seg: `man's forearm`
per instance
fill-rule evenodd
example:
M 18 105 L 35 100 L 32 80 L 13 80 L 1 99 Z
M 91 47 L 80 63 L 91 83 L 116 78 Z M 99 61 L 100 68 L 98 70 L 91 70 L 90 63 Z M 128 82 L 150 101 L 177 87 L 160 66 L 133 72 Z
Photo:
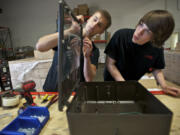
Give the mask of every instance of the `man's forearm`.
M 92 64 L 91 63 L 90 57 L 84 57 L 84 67 L 83 72 L 84 70 L 84 75 L 85 81 L 90 82 L 88 81 L 92 81 L 96 74 L 96 66 Z
M 112 65 L 108 65 L 108 67 L 107 67 L 111 75 L 115 80 L 116 81 L 125 81 L 125 80 L 117 68 L 113 63 Z
M 57 46 L 58 42 L 58 33 L 54 33 L 49 35 L 44 36 L 41 38 L 39 40 L 36 45 L 36 49 L 42 52 L 47 51 Z
M 166 85 L 166 80 L 165 82 L 164 76 L 162 70 L 156 70 L 152 72 L 154 73 L 153 74 L 157 82 L 158 84 L 159 82 L 159 85 L 163 88 L 164 88 L 168 85 Z
M 36 45 L 36 49 L 42 52 L 47 51 L 57 46 L 58 42 L 59 33 L 57 32 L 52 34 L 51 34 L 41 37 L 38 41 Z M 64 32 L 64 37 L 66 37 L 73 31 L 70 29 L 66 29 Z

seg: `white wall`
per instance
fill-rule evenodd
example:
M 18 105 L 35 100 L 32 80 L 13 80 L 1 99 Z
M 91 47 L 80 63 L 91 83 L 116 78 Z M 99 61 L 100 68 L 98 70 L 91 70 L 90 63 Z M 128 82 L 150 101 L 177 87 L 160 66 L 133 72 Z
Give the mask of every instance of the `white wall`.
M 0 26 L 8 26 L 12 30 L 13 42 L 14 46 L 24 46 L 29 45 L 34 47 L 39 37 L 54 32 L 56 29 L 56 18 L 58 7 L 58 0 L 0 0 L 0 6 L 3 10 L 3 14 L 0 14 Z M 103 8 L 109 11 L 112 16 L 112 27 L 107 30 L 113 33 L 120 28 L 134 28 L 140 18 L 147 12 L 153 9 L 164 9 L 166 8 L 172 12 L 175 17 L 176 25 L 176 31 L 180 31 L 180 24 L 178 23 L 180 20 L 180 11 L 174 8 L 178 6 L 176 6 L 176 0 L 71 0 L 66 0 L 70 7 L 74 8 L 79 4 L 87 3 L 90 8 L 92 12 L 100 8 Z M 167 6 L 165 6 L 166 2 L 167 1 Z
M 57 5 L 58 1 L 56 0 L 1 0 L 0 3 L 1 1 L 0 7 L 2 4 L 3 13 L 0 17 L 4 19 L 4 20 L 0 25 L 10 27 L 10 28 L 12 32 L 13 44 L 15 47 L 20 46 L 27 46 L 27 45 L 35 47 L 35 44 L 40 36 L 50 33 L 55 32 L 56 28 L 56 21 L 55 23 L 56 18 L 58 3 Z
M 109 30 L 109 31 L 114 32 L 118 29 L 127 27 L 134 28 L 140 18 L 141 17 L 147 12 L 153 9 L 164 9 L 164 0 L 107 0 L 109 1 L 102 0 L 89 0 L 91 1 L 85 0 L 78 0 L 79 3 L 87 2 L 90 8 L 95 9 L 102 8 L 107 9 L 110 13 L 112 17 L 112 22 L 113 24 Z M 70 1 L 72 0 L 67 0 Z
M 172 13 L 174 17 L 175 21 L 175 25 L 176 25 L 174 32 L 176 32 L 180 33 L 180 0 L 167 0 L 167 4 L 166 9 Z M 180 37 L 179 40 L 180 42 Z

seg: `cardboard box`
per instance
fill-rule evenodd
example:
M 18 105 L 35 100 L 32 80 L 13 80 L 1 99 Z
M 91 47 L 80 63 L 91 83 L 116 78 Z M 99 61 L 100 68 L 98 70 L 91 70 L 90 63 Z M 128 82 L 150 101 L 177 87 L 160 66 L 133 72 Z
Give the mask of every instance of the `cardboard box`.
M 78 14 L 83 15 L 89 15 L 89 9 L 87 4 L 80 4 L 82 5 L 78 5 Z
M 80 10 L 79 10 L 78 14 L 81 15 L 87 15 L 85 16 L 89 15 L 89 11 L 87 10 L 82 9 Z
M 79 4 L 78 7 L 80 9 L 88 9 L 88 5 L 86 4 Z
M 79 13 L 79 12 L 78 8 L 74 8 L 73 11 L 74 15 L 78 15 Z

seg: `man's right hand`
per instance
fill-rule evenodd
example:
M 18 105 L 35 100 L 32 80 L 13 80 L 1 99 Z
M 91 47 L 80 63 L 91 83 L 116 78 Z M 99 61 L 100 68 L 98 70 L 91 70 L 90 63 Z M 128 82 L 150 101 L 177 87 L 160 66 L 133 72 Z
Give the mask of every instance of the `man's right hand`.
M 77 33 L 80 29 L 80 28 L 77 22 L 73 20 L 72 19 L 72 24 L 70 28 L 70 31 L 73 33 Z M 80 23 L 83 24 L 84 22 L 84 16 L 82 15 L 78 15 L 80 16 L 76 16 Z

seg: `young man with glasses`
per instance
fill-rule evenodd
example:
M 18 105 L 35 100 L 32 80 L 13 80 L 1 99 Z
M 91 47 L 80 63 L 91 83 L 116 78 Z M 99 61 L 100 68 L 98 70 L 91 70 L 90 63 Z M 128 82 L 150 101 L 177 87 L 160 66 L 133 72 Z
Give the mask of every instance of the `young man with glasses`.
M 164 10 L 154 10 L 149 12 L 142 17 L 137 25 L 135 30 L 133 29 L 121 29 L 116 32 L 113 36 L 106 48 L 105 52 L 107 56 L 106 59 L 106 65 L 104 75 L 104 81 L 117 81 L 134 80 L 138 80 L 146 73 L 152 73 L 154 76 L 157 82 L 161 87 L 165 93 L 171 95 L 176 96 L 180 95 L 180 89 L 168 86 L 165 81 L 164 76 L 162 70 L 165 66 L 163 47 L 164 42 L 167 40 L 172 33 L 175 25 L 174 20 L 172 16 L 168 11 Z

